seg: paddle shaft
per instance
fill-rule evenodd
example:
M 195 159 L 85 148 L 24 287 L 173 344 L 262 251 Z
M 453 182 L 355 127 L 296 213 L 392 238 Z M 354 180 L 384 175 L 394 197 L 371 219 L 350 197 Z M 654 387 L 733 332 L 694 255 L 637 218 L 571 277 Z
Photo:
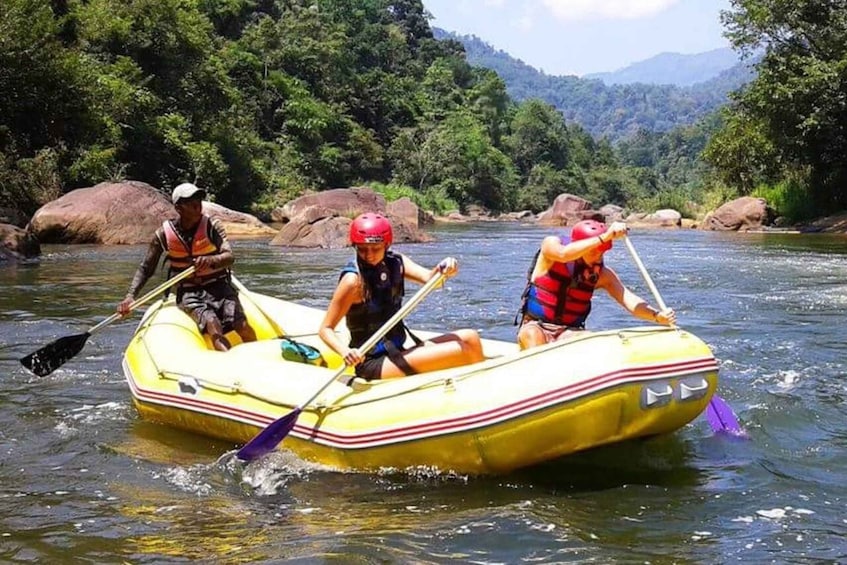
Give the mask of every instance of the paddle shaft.
M 627 235 L 623 239 L 632 257 L 644 280 L 650 289 L 661 311 L 668 309 L 658 290 Z
M 737 418 L 732 410 L 726 402 L 715 393 L 710 400 L 709 405 L 709 412 L 715 415 L 707 419 L 715 432 L 722 431 L 726 431 L 738 435 L 744 434 L 743 431 L 738 423 Z M 634 261 L 646 283 L 650 289 L 661 311 L 667 308 L 657 288 L 642 262 L 628 236 L 624 236 L 624 241 Z
M 362 345 L 358 348 L 361 353 L 365 354 L 378 344 L 381 339 L 398 323 L 402 321 L 444 278 L 446 274 L 439 273 L 424 284 L 409 301 L 405 304 Z M 344 373 L 348 366 L 346 363 L 332 377 L 305 402 L 298 407 L 299 410 L 310 404 L 337 379 Z
M 251 291 L 238 280 L 235 275 L 231 275 L 231 282 L 241 294 L 248 298 L 253 305 L 262 315 L 267 321 L 279 338 L 284 337 L 285 333 L 278 325 L 256 302 L 251 296 Z
M 237 452 L 237 457 L 244 461 L 251 461 L 274 450 L 295 426 L 299 414 L 344 373 L 349 365 L 345 364 L 307 400 L 285 415 L 273 421 L 263 429 Z M 446 275 L 442 272 L 431 279 L 372 336 L 359 348 L 361 352 L 365 353 L 374 347 L 388 332 L 392 328 L 410 313 L 443 279 Z
M 179 282 L 190 277 L 195 271 L 195 267 L 192 266 L 164 282 L 141 297 L 133 301 L 129 306 L 129 310 L 131 311 L 148 302 Z M 93 334 L 106 326 L 123 317 L 120 313 L 114 313 L 91 328 L 87 331 L 88 335 Z

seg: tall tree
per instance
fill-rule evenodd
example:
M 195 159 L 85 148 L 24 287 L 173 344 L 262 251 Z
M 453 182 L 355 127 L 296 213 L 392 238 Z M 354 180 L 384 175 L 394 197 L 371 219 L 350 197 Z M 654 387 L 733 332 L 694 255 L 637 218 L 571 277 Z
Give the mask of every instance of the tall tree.
M 736 106 L 729 114 L 727 123 L 733 134 L 742 138 L 731 140 L 722 135 L 716 142 L 721 148 L 711 148 L 710 155 L 721 157 L 714 161 L 719 167 L 741 169 L 750 152 L 750 147 L 774 151 L 767 172 L 774 176 L 774 168 L 783 176 L 796 176 L 798 172 L 808 171 L 806 180 L 809 192 L 821 210 L 847 206 L 847 122 L 847 28 L 847 4 L 842 0 L 731 0 L 732 9 L 721 14 L 727 29 L 727 35 L 735 47 L 748 55 L 764 49 L 764 55 L 758 67 L 759 75 L 739 97 Z M 753 160 L 746 175 L 753 178 L 761 166 L 761 160 Z

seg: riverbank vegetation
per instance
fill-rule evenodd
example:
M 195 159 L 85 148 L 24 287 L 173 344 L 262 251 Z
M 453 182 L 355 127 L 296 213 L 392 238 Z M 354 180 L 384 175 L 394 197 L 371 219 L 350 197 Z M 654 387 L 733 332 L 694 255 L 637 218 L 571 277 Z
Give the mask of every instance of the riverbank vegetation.
M 823 0 L 801 0 L 797 10 L 779 10 L 776 0 L 734 0 L 724 22 L 737 49 L 764 49 L 758 75 L 724 110 L 694 124 L 659 134 L 645 130 L 613 143 L 564 118 L 554 106 L 536 99 L 510 99 L 503 79 L 492 70 L 469 66 L 460 42 L 434 39 L 421 0 L 58 0 L 8 0 L 0 5 L 0 205 L 29 213 L 66 191 L 108 180 L 135 178 L 166 189 L 188 179 L 204 186 L 219 203 L 261 215 L 305 191 L 369 184 L 390 195 L 405 195 L 435 211 L 479 205 L 494 211 L 543 210 L 563 191 L 581 196 L 598 205 L 610 203 L 641 210 L 672 207 L 693 218 L 726 197 L 760 193 L 800 217 L 843 205 L 845 100 L 845 9 Z

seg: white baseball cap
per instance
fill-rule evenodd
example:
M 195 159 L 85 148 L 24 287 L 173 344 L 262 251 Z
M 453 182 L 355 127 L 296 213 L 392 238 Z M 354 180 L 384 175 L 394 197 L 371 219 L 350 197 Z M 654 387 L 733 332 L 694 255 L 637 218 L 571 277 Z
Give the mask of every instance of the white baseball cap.
M 191 183 L 184 183 L 179 185 L 173 190 L 172 199 L 173 204 L 177 204 L 182 199 L 189 199 L 194 197 L 199 193 L 201 198 L 205 199 L 206 193 L 204 190 Z

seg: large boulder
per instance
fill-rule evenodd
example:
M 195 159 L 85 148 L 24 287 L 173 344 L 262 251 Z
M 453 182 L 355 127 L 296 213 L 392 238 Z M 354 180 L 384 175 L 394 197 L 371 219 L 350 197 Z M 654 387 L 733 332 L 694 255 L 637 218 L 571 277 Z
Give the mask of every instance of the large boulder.
M 565 193 L 557 196 L 550 208 L 539 215 L 537 220 L 539 224 L 553 226 L 565 226 L 572 225 L 582 220 L 589 219 L 593 219 L 601 221 L 604 219 L 601 213 L 592 209 L 591 203 L 584 199 L 574 195 Z
M 423 222 L 419 208 L 407 198 L 402 198 L 387 207 L 384 196 L 367 188 L 351 188 L 349 189 L 333 189 L 318 193 L 302 196 L 287 203 L 274 211 L 274 220 L 285 224 L 269 244 L 274 245 L 300 247 L 340 248 L 348 245 L 349 229 L 352 218 L 367 212 L 378 212 L 386 215 L 392 223 L 395 242 L 421 242 L 432 241 L 431 237 L 417 228 Z
M 599 209 L 599 213 L 604 217 L 604 223 L 609 224 L 616 221 L 622 221 L 626 210 L 620 206 L 612 204 L 606 204 Z
M 125 181 L 116 183 L 106 182 L 92 187 L 82 188 L 70 192 L 40 208 L 30 221 L 29 228 L 42 243 L 139 244 L 149 242 L 155 230 L 167 219 L 176 217 L 176 212 L 169 197 L 148 184 L 137 181 Z M 245 235 L 270 235 L 276 232 L 249 214 L 237 213 L 215 204 L 204 202 L 204 212 L 220 217 L 228 234 Z
M 706 217 L 701 225 L 701 229 L 715 231 L 754 231 L 773 224 L 776 214 L 763 198 L 757 198 L 748 196 L 736 199 L 724 204 Z
M 286 246 L 290 247 L 325 248 L 330 249 L 341 248 L 348 244 L 349 227 L 351 222 L 349 218 L 337 214 L 333 211 L 319 206 L 313 206 L 301 210 L 297 216 L 290 218 L 269 243 L 271 245 Z
M 627 225 L 631 227 L 661 228 L 678 228 L 682 226 L 682 214 L 676 210 L 670 209 L 662 209 L 650 214 L 644 213 L 634 213 L 629 215 L 626 219 Z
M 13 259 L 16 260 L 34 258 L 41 254 L 40 245 L 34 234 L 11 224 L 0 223 L 0 262 Z
M 384 196 L 365 187 L 347 188 L 332 189 L 299 197 L 274 210 L 271 215 L 274 222 L 287 223 L 311 206 L 335 211 L 338 215 L 352 218 L 366 212 L 375 212 L 386 213 L 386 202 Z
M 343 248 L 349 244 L 349 232 L 352 219 L 335 211 L 319 206 L 314 206 L 304 209 L 296 216 L 290 219 L 271 241 L 270 245 L 297 247 Z M 432 241 L 432 237 L 400 218 L 388 214 L 388 218 L 392 222 L 394 243 L 404 242 L 411 243 Z
M 203 212 L 211 217 L 215 217 L 219 218 L 226 230 L 228 236 L 247 236 L 251 237 L 266 236 L 273 236 L 278 232 L 252 215 L 232 210 L 213 202 L 203 201 Z
M 403 198 L 387 203 L 386 212 L 393 217 L 402 219 L 405 224 L 417 228 L 427 223 L 433 223 L 432 216 L 425 213 L 413 202 L 407 197 L 401 197 Z
M 148 184 L 134 180 L 117 183 L 101 183 L 95 186 L 74 190 L 41 207 L 30 220 L 29 228 L 42 243 L 137 244 L 149 242 L 153 233 L 164 219 L 175 216 L 175 211 L 168 198 Z

